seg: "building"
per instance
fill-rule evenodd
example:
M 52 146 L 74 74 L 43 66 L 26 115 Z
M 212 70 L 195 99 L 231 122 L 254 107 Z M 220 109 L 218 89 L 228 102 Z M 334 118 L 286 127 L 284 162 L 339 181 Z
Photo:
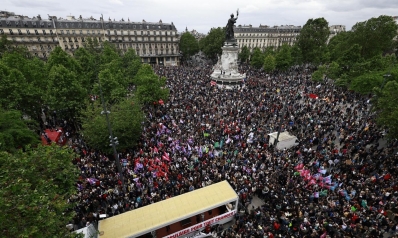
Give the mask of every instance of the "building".
M 0 34 L 4 34 L 16 45 L 25 45 L 31 53 L 43 59 L 47 58 L 52 50 L 58 45 L 67 52 L 71 54 L 80 47 L 84 47 L 87 38 L 94 38 L 101 42 L 107 41 L 113 44 L 120 50 L 125 51 L 132 47 L 142 59 L 142 62 L 154 64 L 167 65 L 178 65 L 180 55 L 178 46 L 179 38 L 176 28 L 173 23 L 164 23 L 161 21 L 153 23 L 143 20 L 140 22 L 132 22 L 122 19 L 119 21 L 109 19 L 107 21 L 102 18 L 98 20 L 92 17 L 88 18 L 69 16 L 65 19 L 54 16 L 48 16 L 46 20 L 40 16 L 30 18 L 26 16 L 16 15 L 12 12 L 1 11 L 0 14 Z
M 278 48 L 284 44 L 293 45 L 296 41 L 299 34 L 301 30 L 301 26 L 294 26 L 290 25 L 270 27 L 266 25 L 261 25 L 258 27 L 252 27 L 252 25 L 238 25 L 234 30 L 234 35 L 239 47 L 247 46 L 251 50 L 256 47 L 263 49 L 267 47 L 271 47 Z
M 347 31 L 346 30 L 346 29 L 345 25 L 332 25 L 328 27 L 330 32 L 329 37 L 327 41 L 328 43 L 330 40 L 330 39 L 339 33 Z

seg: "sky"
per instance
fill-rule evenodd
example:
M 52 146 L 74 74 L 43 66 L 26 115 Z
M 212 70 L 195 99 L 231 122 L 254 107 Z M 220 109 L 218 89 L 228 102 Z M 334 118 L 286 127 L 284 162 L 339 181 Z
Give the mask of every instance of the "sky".
M 227 0 L 199 0 L 195 1 L 189 0 L 1 0 L 0 10 L 10 11 L 16 14 L 32 17 L 39 14 L 43 17 L 50 15 L 65 18 L 69 15 L 86 18 L 92 16 L 98 20 L 102 13 L 105 20 L 110 19 L 120 20 L 122 19 L 137 22 L 144 20 L 148 22 L 157 22 L 161 20 L 166 23 L 173 22 L 179 32 L 184 31 L 186 27 L 190 30 L 194 29 L 202 33 L 207 33 L 213 27 L 221 27 L 225 26 L 231 13 L 237 14 L 235 10 L 239 9 L 239 16 L 236 25 L 246 25 L 259 26 L 260 24 L 272 26 L 277 25 L 288 25 L 303 26 L 308 19 L 323 17 L 332 25 L 345 25 L 348 31 L 355 23 L 383 15 L 398 16 L 398 0 Z

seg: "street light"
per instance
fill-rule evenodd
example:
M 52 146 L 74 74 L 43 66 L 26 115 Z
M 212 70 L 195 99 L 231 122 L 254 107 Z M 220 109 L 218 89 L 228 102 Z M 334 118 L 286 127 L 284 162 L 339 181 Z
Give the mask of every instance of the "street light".
M 119 157 L 117 153 L 116 147 L 119 143 L 116 137 L 113 136 L 112 129 L 108 114 L 110 114 L 110 111 L 108 111 L 103 97 L 103 94 L 101 84 L 99 79 L 99 85 L 101 100 L 103 108 L 103 111 L 101 111 L 102 116 L 104 114 L 105 114 L 107 123 L 107 125 L 109 132 L 109 136 L 110 142 L 109 147 L 110 145 L 113 149 L 113 151 L 115 159 L 118 172 L 120 176 L 120 179 L 122 183 L 122 186 L 123 192 L 126 192 L 126 188 L 125 186 L 124 179 L 120 162 Z

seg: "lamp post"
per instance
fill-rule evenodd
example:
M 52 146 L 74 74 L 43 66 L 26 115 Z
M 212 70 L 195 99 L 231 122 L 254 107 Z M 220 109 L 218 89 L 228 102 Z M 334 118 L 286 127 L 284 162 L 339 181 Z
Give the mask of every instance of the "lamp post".
M 120 162 L 119 157 L 117 153 L 116 147 L 119 143 L 116 136 L 114 138 L 111 125 L 108 114 L 110 114 L 110 111 L 108 111 L 106 106 L 105 101 L 103 97 L 102 89 L 100 81 L 100 79 L 98 79 L 99 83 L 99 85 L 101 100 L 103 108 L 103 110 L 101 113 L 101 114 L 105 114 L 107 123 L 107 125 L 109 132 L 110 146 L 112 146 L 115 159 L 118 172 L 120 176 L 120 178 L 122 185 L 123 192 L 126 192 L 126 188 L 125 186 L 124 179 Z

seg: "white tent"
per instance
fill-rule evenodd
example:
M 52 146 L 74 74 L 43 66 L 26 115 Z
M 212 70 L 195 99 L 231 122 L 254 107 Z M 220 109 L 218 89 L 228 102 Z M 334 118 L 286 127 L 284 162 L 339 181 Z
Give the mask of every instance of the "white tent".
M 276 147 L 278 150 L 287 149 L 297 145 L 299 143 L 296 143 L 297 137 L 289 134 L 290 133 L 286 131 L 280 133 L 277 145 L 277 147 Z M 274 145 L 275 141 L 277 138 L 277 136 L 278 132 L 274 132 L 267 135 L 271 136 L 270 137 L 269 145 Z

